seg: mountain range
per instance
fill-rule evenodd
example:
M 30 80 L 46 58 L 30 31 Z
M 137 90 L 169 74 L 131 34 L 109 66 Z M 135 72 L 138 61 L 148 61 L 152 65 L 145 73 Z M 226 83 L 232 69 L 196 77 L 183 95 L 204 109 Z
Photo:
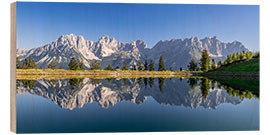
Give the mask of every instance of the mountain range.
M 27 50 L 21 48 L 17 48 L 16 53 L 20 61 L 25 59 L 31 57 L 35 60 L 39 68 L 47 68 L 50 63 L 53 59 L 56 59 L 58 66 L 62 65 L 64 69 L 67 69 L 70 61 L 72 57 L 82 60 L 86 68 L 87 69 L 91 68 L 91 63 L 93 60 L 97 60 L 101 62 L 101 67 L 104 68 L 109 64 L 113 66 L 122 66 L 125 61 L 130 64 L 128 66 L 136 65 L 139 61 L 143 62 L 153 60 L 157 68 L 160 56 L 164 56 L 164 63 L 167 69 L 168 68 L 172 67 L 173 70 L 179 70 L 180 66 L 185 70 L 191 58 L 195 58 L 195 60 L 199 61 L 201 54 L 202 50 L 205 48 L 209 51 L 210 57 L 215 59 L 216 61 L 225 60 L 228 54 L 235 53 L 248 50 L 241 42 L 235 41 L 229 43 L 225 43 L 218 40 L 216 36 L 212 37 L 207 37 L 203 39 L 196 37 L 181 39 L 161 40 L 155 45 L 151 48 L 148 48 L 146 44 L 143 40 L 136 40 L 130 43 L 125 43 L 117 41 L 115 38 L 107 36 L 103 36 L 96 42 L 89 40 L 85 40 L 83 36 L 77 36 L 73 34 L 68 35 L 63 35 L 54 41 L 43 46 Z

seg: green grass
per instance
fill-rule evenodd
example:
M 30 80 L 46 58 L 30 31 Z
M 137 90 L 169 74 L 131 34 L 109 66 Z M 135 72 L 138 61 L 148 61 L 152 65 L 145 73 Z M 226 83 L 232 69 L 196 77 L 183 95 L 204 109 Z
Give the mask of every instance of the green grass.
M 231 72 L 246 73 L 259 72 L 259 59 L 257 58 L 258 59 L 253 59 L 239 62 L 233 63 L 229 65 L 219 68 L 213 71 L 209 71 L 212 72 Z

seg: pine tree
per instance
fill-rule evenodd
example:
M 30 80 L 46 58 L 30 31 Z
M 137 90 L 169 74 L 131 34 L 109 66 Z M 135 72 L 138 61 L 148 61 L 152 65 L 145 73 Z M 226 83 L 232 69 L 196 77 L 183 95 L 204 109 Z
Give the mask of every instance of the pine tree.
M 233 58 L 232 54 L 228 54 L 230 55 L 227 55 L 227 59 L 226 60 L 228 64 L 232 63 L 233 62 Z
M 56 69 L 57 67 L 57 63 L 55 59 L 53 57 L 53 59 L 48 66 L 48 68 L 52 69 Z
M 239 56 L 240 60 L 245 60 L 246 58 L 245 53 L 244 52 L 240 52 Z
M 200 61 L 202 63 L 200 63 L 202 71 L 208 71 L 210 67 L 210 61 L 208 52 L 205 48 L 202 52 L 202 55 Z
M 219 68 L 221 65 L 222 67 L 222 62 L 220 60 L 218 63 Z
M 214 71 L 217 67 L 217 66 L 214 59 L 212 59 L 212 64 L 211 62 L 212 66 L 211 66 Z
M 81 70 L 85 70 L 85 69 L 84 65 L 83 60 L 79 60 L 79 69 Z
M 138 70 L 141 71 L 143 70 L 143 65 L 141 61 L 139 61 L 138 66 Z
M 147 69 L 148 71 L 148 64 L 147 60 L 145 60 L 144 67 L 145 72 Z
M 159 62 L 159 66 L 158 71 L 165 71 L 166 70 L 164 64 L 163 56 L 160 56 Z
M 70 62 L 68 66 L 70 67 L 67 69 L 72 70 L 78 70 L 79 68 L 79 64 L 75 58 L 73 57 Z
M 117 65 L 114 70 L 116 70 L 120 69 L 119 65 L 118 67 Z
M 100 62 L 96 60 L 95 59 L 92 63 L 91 68 L 91 70 L 100 70 L 101 69 Z
M 179 70 L 182 71 L 183 70 L 181 66 Z
M 150 60 L 149 71 L 154 71 L 155 69 L 153 60 Z
M 236 54 L 234 52 L 232 56 L 233 62 L 238 61 L 238 58 Z
M 253 56 L 253 52 L 249 51 L 247 51 L 245 55 L 247 59 L 251 59 Z
M 173 71 L 172 67 L 170 67 L 170 71 Z
M 134 63 L 132 66 L 132 70 L 137 70 L 136 65 Z
M 128 63 L 125 61 L 123 68 L 123 70 L 128 70 Z
M 24 59 L 21 67 L 23 69 L 27 69 L 28 67 L 28 60 L 26 59 Z
M 190 71 L 194 71 L 198 68 L 198 64 L 195 62 L 194 58 L 192 58 L 191 61 L 190 61 L 188 66 L 187 66 Z
M 255 58 L 259 58 L 260 54 L 260 52 L 256 52 L 254 56 L 253 57 Z
M 113 70 L 112 66 L 110 64 L 104 69 L 107 70 Z
M 34 59 L 31 57 L 29 58 L 28 69 L 32 69 L 37 67 L 37 66 Z
M 21 67 L 20 61 L 18 57 L 16 57 L 16 68 L 18 69 L 22 68 Z

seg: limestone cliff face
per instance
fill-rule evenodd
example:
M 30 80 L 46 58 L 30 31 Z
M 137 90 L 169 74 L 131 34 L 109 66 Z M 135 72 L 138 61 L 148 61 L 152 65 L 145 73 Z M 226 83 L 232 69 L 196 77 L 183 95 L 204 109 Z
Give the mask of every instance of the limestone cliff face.
M 115 38 L 107 36 L 103 36 L 96 42 L 89 40 L 85 40 L 83 36 L 77 36 L 73 34 L 68 35 L 63 35 L 54 41 L 43 46 L 26 50 L 21 48 L 17 48 L 16 54 L 20 61 L 24 60 L 23 59 L 31 57 L 37 62 L 38 68 L 47 68 L 51 61 L 54 59 L 56 60 L 58 65 L 62 65 L 64 69 L 68 69 L 68 64 L 73 56 L 83 61 L 86 68 L 90 68 L 92 60 L 97 60 L 101 62 L 102 69 L 104 68 L 109 64 L 116 66 L 122 66 L 124 62 L 128 62 L 131 65 L 136 64 L 140 61 L 150 60 L 151 58 L 157 65 L 161 54 L 164 58 L 164 62 L 167 68 L 171 67 L 175 70 L 178 70 L 181 66 L 184 70 L 191 58 L 195 58 L 195 60 L 199 60 L 201 53 L 203 49 L 207 49 L 211 57 L 217 61 L 225 59 L 227 55 L 231 53 L 235 53 L 248 50 L 241 42 L 235 41 L 230 43 L 226 43 L 222 42 L 215 37 L 210 38 L 208 37 L 201 39 L 194 37 L 183 39 L 175 39 L 160 41 L 155 45 L 151 48 L 148 48 L 146 44 L 143 40 L 136 40 L 129 43 L 118 42 Z

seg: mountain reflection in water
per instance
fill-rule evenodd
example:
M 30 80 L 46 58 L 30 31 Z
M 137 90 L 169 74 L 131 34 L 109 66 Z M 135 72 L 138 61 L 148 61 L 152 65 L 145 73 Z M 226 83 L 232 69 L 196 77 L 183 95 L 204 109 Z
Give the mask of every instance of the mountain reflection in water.
M 76 78 L 72 79 L 52 80 L 41 79 L 43 80 L 17 80 L 17 94 L 24 94 L 28 93 L 30 94 L 44 97 L 52 101 L 62 108 L 66 108 L 72 110 L 75 108 L 82 108 L 87 103 L 97 102 L 102 108 L 107 108 L 113 106 L 119 102 L 124 101 L 128 101 L 137 104 L 142 104 L 150 95 L 157 103 L 172 106 L 183 106 L 192 108 L 196 108 L 200 107 L 216 109 L 221 103 L 228 103 L 236 105 L 241 103 L 245 97 L 249 99 L 253 97 L 258 98 L 258 95 L 246 90 L 238 90 L 218 82 L 217 81 L 204 78 L 134 78 L 126 79 L 128 78 L 118 79 L 113 78 L 101 79 Z

